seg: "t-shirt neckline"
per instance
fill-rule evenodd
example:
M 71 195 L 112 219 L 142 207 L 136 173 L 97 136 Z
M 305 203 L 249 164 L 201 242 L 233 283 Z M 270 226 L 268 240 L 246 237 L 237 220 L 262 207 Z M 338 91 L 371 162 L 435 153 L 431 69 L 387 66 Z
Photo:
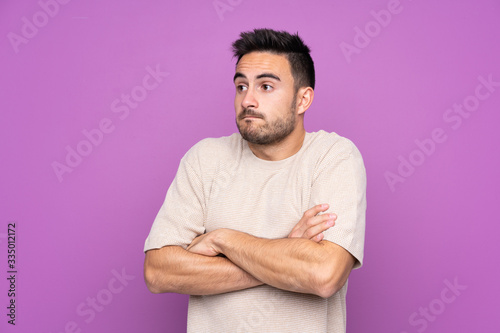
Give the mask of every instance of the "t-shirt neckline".
M 243 149 L 243 153 L 244 161 L 250 164 L 251 166 L 263 169 L 272 170 L 278 170 L 284 168 L 295 160 L 305 149 L 310 138 L 310 133 L 306 132 L 301 148 L 293 155 L 284 159 L 276 161 L 271 161 L 262 159 L 254 155 L 252 151 L 249 147 L 247 141 L 241 138 Z

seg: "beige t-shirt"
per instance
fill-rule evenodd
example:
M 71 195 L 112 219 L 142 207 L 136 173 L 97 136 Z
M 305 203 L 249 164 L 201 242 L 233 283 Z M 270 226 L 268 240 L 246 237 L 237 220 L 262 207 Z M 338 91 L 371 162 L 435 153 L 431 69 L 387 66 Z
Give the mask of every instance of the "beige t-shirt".
M 257 158 L 250 149 L 239 133 L 216 139 L 204 139 L 191 148 L 182 159 L 176 176 L 167 193 L 166 198 L 155 220 L 145 244 L 145 251 L 169 245 L 177 245 L 186 248 L 196 236 L 220 228 L 231 228 L 262 238 L 285 238 L 307 209 L 322 203 L 329 203 L 329 211 L 338 215 L 335 226 L 324 232 L 324 239 L 340 245 L 352 254 L 357 260 L 354 268 L 360 268 L 363 259 L 366 201 L 366 176 L 362 157 L 352 142 L 334 133 L 320 132 L 306 133 L 302 148 L 294 155 L 281 161 L 268 161 Z M 325 299 L 314 295 L 290 292 L 265 285 L 239 291 L 207 296 L 190 296 L 188 315 L 188 332 L 346 332 L 346 284 L 337 294 Z

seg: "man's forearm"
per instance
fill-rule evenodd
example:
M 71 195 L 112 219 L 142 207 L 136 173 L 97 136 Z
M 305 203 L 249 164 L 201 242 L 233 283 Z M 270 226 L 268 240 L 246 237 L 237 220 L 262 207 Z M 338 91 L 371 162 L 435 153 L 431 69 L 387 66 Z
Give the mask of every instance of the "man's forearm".
M 263 283 L 261 282 L 226 258 L 222 257 L 209 257 L 189 252 L 178 246 L 168 246 L 157 250 L 151 250 L 147 252 L 144 266 L 145 280 L 149 290 L 155 293 L 173 292 L 177 293 L 195 295 L 204 295 L 217 294 L 244 289 L 260 285 Z
M 326 241 L 318 243 L 305 239 L 263 239 L 229 229 L 221 229 L 214 238 L 214 245 L 234 263 L 261 281 L 272 286 L 290 291 L 315 294 L 327 298 L 343 286 L 354 263 L 353 257 L 346 251 L 337 245 Z

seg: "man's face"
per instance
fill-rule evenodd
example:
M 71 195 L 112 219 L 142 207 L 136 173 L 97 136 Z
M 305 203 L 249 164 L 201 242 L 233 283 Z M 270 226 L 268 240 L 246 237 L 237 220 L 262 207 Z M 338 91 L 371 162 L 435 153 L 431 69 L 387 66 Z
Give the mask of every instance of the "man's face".
M 296 125 L 296 95 L 293 78 L 288 60 L 285 56 L 262 52 L 253 52 L 243 56 L 237 65 L 234 80 L 236 88 L 235 104 L 237 128 L 244 139 L 253 144 L 267 145 L 280 142 L 292 132 Z

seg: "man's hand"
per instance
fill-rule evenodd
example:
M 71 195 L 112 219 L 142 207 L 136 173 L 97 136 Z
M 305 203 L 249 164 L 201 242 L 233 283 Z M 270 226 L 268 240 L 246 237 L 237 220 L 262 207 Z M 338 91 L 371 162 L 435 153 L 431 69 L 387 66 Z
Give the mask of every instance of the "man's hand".
M 329 207 L 328 204 L 321 204 L 313 207 L 304 212 L 303 216 L 300 220 L 294 227 L 288 236 L 288 238 L 302 238 L 311 240 L 319 243 L 323 238 L 323 232 L 333 226 L 337 217 L 335 214 L 327 214 L 317 215 L 321 212 L 325 212 Z M 218 229 L 196 237 L 187 248 L 188 251 L 194 253 L 213 257 L 221 253 L 215 244 L 216 244 L 216 238 L 221 229 Z
M 194 253 L 212 257 L 217 255 L 221 252 L 215 247 L 214 240 L 219 229 L 201 235 L 195 238 L 187 248 L 187 251 Z
M 316 242 L 320 242 L 323 238 L 323 232 L 333 226 L 337 217 L 335 214 L 327 214 L 317 215 L 321 212 L 325 212 L 329 207 L 328 204 L 321 204 L 313 207 L 304 212 L 303 216 L 300 221 L 296 224 L 288 236 L 288 238 L 303 238 L 312 240 Z

